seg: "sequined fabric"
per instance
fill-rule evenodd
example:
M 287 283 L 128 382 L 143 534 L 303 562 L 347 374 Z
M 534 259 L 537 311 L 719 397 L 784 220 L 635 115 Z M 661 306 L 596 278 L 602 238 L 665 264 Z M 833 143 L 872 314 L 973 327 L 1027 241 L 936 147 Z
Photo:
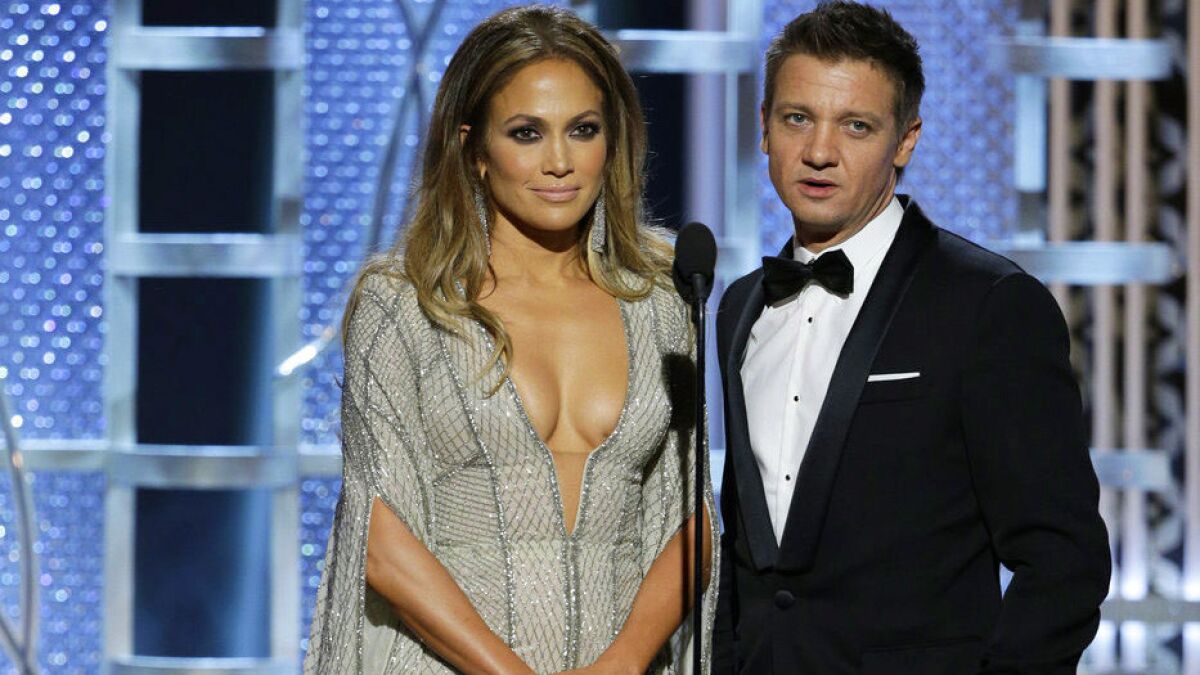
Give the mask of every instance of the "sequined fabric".
M 347 332 L 342 410 L 344 473 L 304 673 L 432 673 L 453 671 L 400 623 L 387 603 L 364 583 L 366 532 L 372 498 L 378 495 L 443 563 L 491 629 L 540 674 L 588 665 L 603 652 L 623 625 L 646 570 L 691 514 L 691 487 L 694 473 L 692 339 L 685 306 L 670 292 L 658 289 L 644 301 L 620 303 L 629 354 L 628 391 L 615 431 L 587 459 L 575 531 L 566 531 L 552 456 L 535 433 L 510 381 L 489 396 L 500 369 L 485 370 L 492 345 L 481 327 L 472 326 L 465 339 L 435 328 L 422 314 L 410 285 L 384 276 L 367 278 Z M 690 668 L 690 621 L 686 621 L 656 659 L 650 673 L 677 673 Z M 719 566 L 715 545 L 712 572 L 704 599 L 706 672 Z M 708 484 L 708 513 L 715 513 Z

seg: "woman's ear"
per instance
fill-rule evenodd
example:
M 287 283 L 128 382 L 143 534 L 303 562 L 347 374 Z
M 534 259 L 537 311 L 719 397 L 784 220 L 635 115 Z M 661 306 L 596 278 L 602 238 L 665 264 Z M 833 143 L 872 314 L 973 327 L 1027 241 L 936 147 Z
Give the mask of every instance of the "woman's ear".
M 468 138 L 472 128 L 469 124 L 464 123 L 459 126 L 459 138 L 461 146 L 466 147 Z M 486 164 L 482 157 L 477 154 L 473 159 L 479 174 L 480 181 L 483 181 L 486 173 Z

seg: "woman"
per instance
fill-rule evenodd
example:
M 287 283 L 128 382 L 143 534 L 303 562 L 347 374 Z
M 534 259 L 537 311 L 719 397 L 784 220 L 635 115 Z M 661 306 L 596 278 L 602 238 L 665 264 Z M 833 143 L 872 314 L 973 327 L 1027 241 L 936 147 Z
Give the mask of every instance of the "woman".
M 692 342 L 685 308 L 668 288 L 669 248 L 639 221 L 645 129 L 635 90 L 611 47 L 594 29 L 564 10 L 530 6 L 498 13 L 469 34 L 447 68 L 435 102 L 415 212 L 402 246 L 365 266 L 347 311 L 343 405 L 344 478 L 305 666 L 308 673 L 389 672 L 674 672 L 691 657 L 685 651 L 694 519 L 689 508 L 693 457 L 691 378 Z M 708 557 L 715 556 L 713 524 L 704 513 L 701 528 Z M 705 626 L 711 626 L 715 592 L 704 594 Z M 717 564 L 709 559 L 708 588 Z

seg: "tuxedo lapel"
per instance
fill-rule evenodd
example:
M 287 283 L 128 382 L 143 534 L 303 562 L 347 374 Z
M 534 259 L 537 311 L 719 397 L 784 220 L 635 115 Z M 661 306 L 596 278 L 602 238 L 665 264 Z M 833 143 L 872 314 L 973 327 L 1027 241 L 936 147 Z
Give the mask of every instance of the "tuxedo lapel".
M 737 314 L 728 352 L 724 356 L 723 366 L 726 378 L 727 415 L 725 421 L 728 444 L 726 450 L 730 455 L 736 478 L 740 524 L 748 544 L 754 567 L 759 570 L 773 566 L 778 554 L 778 548 L 768 510 L 760 472 L 751 447 L 746 414 L 745 400 L 740 371 L 746 347 L 753 325 L 763 311 L 765 299 L 761 281 L 762 273 L 761 269 L 749 275 L 742 297 L 733 297 L 729 307 Z
M 777 567 L 789 571 L 804 571 L 812 565 L 845 440 L 873 361 L 894 314 L 908 287 L 921 255 L 931 240 L 933 226 L 915 204 L 909 204 L 895 239 L 883 261 L 866 299 L 841 351 L 798 474 L 782 540 Z

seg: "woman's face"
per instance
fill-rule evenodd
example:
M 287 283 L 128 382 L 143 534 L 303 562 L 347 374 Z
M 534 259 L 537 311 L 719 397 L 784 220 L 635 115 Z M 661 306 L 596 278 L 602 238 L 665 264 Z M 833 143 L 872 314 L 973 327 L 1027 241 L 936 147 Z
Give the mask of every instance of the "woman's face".
M 491 100 L 486 124 L 483 156 L 478 161 L 478 168 L 491 193 L 496 213 L 495 232 L 509 224 L 522 231 L 563 232 L 573 230 L 583 218 L 600 193 L 607 152 L 606 135 L 609 131 L 603 127 L 603 95 L 581 68 L 571 60 L 553 59 L 536 62 L 521 69 Z

